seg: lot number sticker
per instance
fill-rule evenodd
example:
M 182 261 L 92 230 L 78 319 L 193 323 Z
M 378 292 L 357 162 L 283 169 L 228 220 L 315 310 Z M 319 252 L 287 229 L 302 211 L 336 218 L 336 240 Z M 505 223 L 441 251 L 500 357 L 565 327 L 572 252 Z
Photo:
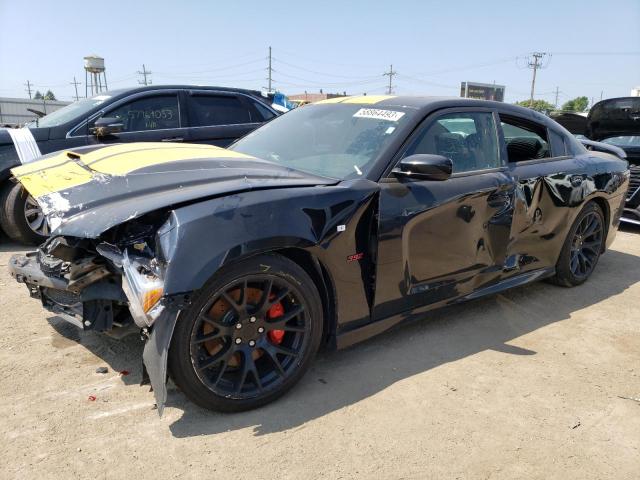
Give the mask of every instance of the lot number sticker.
M 385 120 L 395 122 L 402 118 L 405 114 L 404 112 L 367 108 L 361 108 L 352 116 L 358 118 L 370 118 L 374 119 Z

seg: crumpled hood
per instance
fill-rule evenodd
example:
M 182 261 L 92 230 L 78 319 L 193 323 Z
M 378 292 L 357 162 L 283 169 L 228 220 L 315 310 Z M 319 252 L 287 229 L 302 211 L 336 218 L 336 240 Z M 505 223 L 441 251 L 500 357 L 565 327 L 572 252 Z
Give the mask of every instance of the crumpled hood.
M 132 143 L 95 148 L 83 148 L 58 152 L 47 156 L 40 160 L 12 169 L 13 174 L 39 203 L 48 219 L 54 234 L 94 238 L 115 225 L 158 209 L 204 198 L 257 189 L 336 184 L 335 180 L 308 174 L 240 153 L 208 145 L 157 143 Z

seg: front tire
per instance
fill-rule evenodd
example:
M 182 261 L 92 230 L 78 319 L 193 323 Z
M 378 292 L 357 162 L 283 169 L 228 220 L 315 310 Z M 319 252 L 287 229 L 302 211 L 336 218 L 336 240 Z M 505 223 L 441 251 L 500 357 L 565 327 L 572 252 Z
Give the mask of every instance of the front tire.
M 604 246 L 605 236 L 605 229 L 604 216 L 601 208 L 595 202 L 589 202 L 579 214 L 571 228 L 563 246 L 560 256 L 556 265 L 556 275 L 551 279 L 554 284 L 569 287 L 577 286 L 585 282 L 592 275 Z
M 169 352 L 168 363 L 171 378 L 190 400 L 204 408 L 225 412 L 237 412 L 260 407 L 280 397 L 300 379 L 309 367 L 321 343 L 323 319 L 320 298 L 312 280 L 301 267 L 284 257 L 270 254 L 253 257 L 223 269 L 197 293 L 190 307 L 181 314 L 176 325 Z
M 50 233 L 48 224 L 40 207 L 30 194 L 19 184 L 6 181 L 0 190 L 0 225 L 4 231 L 12 240 L 23 244 L 38 245 L 44 242 Z

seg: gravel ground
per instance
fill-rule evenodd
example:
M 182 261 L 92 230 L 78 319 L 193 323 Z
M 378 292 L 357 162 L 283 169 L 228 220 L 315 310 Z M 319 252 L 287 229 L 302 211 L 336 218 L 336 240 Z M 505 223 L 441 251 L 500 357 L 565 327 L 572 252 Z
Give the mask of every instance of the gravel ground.
M 407 325 L 342 352 L 322 352 L 312 369 L 290 394 L 270 406 L 243 414 L 215 414 L 191 405 L 179 391 L 171 388 L 165 417 L 159 419 L 148 387 L 139 387 L 142 344 L 136 334 L 119 341 L 97 334 L 80 332 L 44 311 L 6 272 L 6 263 L 19 246 L 0 243 L 0 395 L 0 478 L 156 478 L 235 478 L 266 479 L 349 478 L 422 479 L 426 478 L 511 479 L 635 479 L 640 478 L 640 229 L 620 232 L 612 248 L 602 258 L 590 282 L 570 290 L 539 282 L 482 300 L 429 314 L 425 321 Z M 102 366 L 108 367 L 108 374 L 95 373 Z

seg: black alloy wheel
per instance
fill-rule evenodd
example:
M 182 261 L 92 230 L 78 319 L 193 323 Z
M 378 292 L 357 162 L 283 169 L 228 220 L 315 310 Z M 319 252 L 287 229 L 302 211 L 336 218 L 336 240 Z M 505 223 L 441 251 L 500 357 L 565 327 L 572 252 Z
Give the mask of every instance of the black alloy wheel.
M 195 402 L 207 408 L 224 411 L 238 411 L 253 408 L 269 402 L 281 395 L 301 377 L 318 349 L 322 332 L 321 306 L 312 281 L 300 267 L 285 258 L 266 254 L 258 265 L 251 261 L 229 271 L 203 290 L 186 315 L 184 321 L 178 320 L 170 352 L 170 370 L 175 383 Z M 266 265 L 270 265 L 268 271 L 259 271 Z
M 603 211 L 595 202 L 589 202 L 578 215 L 572 226 L 566 239 L 556 265 L 556 275 L 550 280 L 556 284 L 569 287 L 579 285 L 586 281 L 593 272 L 604 248 L 606 230 Z
M 582 217 L 574 234 L 571 249 L 571 256 L 570 265 L 571 271 L 576 278 L 587 278 L 592 272 L 602 249 L 603 237 L 603 227 L 601 215 L 597 211 L 593 210 Z

